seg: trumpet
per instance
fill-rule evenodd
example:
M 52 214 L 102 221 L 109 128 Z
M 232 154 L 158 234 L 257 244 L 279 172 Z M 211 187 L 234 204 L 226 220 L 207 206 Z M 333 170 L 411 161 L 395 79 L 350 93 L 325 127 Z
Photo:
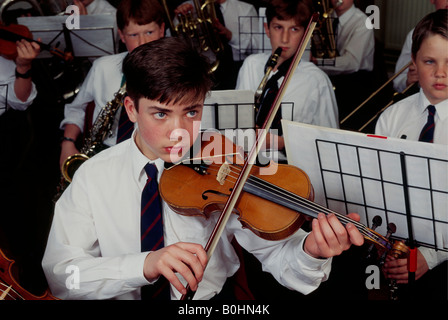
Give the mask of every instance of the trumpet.
M 215 32 L 213 24 L 217 18 L 215 8 L 215 0 L 205 0 L 201 5 L 200 0 L 193 0 L 196 14 L 195 16 L 190 12 L 185 15 L 179 14 L 175 17 L 178 21 L 176 25 L 174 18 L 171 15 L 169 8 L 167 4 L 167 0 L 162 0 L 162 4 L 165 10 L 169 25 L 174 36 L 182 36 L 190 39 L 195 47 L 198 47 L 198 51 L 210 56 L 213 62 L 210 72 L 216 71 L 219 65 L 220 57 L 224 50 L 224 45 L 219 35 Z

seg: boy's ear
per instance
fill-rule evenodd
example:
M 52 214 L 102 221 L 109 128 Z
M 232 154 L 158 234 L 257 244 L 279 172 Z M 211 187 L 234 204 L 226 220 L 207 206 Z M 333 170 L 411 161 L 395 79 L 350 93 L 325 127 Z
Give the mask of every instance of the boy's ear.
M 124 99 L 124 106 L 130 120 L 135 123 L 137 121 L 137 117 L 136 115 L 138 111 L 137 110 L 134 101 L 128 96 L 127 95 Z
M 125 44 L 125 40 L 123 32 L 119 29 L 118 28 L 118 32 L 120 39 L 123 43 L 124 44 Z
M 268 25 L 265 21 L 263 24 L 265 32 L 268 38 L 270 38 L 270 34 Z

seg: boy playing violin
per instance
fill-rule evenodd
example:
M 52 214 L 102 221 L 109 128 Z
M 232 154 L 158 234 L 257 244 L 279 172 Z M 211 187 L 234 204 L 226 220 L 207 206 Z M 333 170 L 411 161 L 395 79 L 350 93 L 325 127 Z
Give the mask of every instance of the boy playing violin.
M 177 214 L 163 201 L 160 219 L 164 221 L 160 241 L 149 249 L 142 249 L 142 241 L 146 241 L 146 231 L 141 240 L 140 227 L 146 213 L 141 217 L 141 196 L 146 184 L 159 179 L 164 169 L 164 162 L 173 162 L 189 150 L 198 136 L 204 100 L 212 84 L 209 77 L 210 64 L 189 45 L 181 39 L 170 37 L 147 43 L 133 50 L 124 60 L 123 70 L 127 80 L 128 95 L 123 102 L 129 117 L 137 125 L 131 138 L 96 155 L 84 163 L 77 171 L 72 182 L 56 204 L 54 217 L 43 262 L 43 268 L 53 294 L 63 299 L 141 299 L 146 288 L 150 288 L 164 278 L 171 284 L 171 299 L 177 299 L 186 292 L 186 284 L 196 293 L 194 299 L 215 299 L 227 280 L 239 267 L 239 261 L 231 243 L 234 236 L 240 245 L 257 257 L 268 271 L 283 285 L 306 294 L 318 287 L 329 276 L 331 257 L 341 253 L 353 244 L 362 245 L 363 237 L 351 222 L 344 227 L 336 217 L 321 215 L 313 221 L 311 233 L 300 230 L 285 240 L 270 241 L 259 238 L 248 229 L 243 229 L 235 214 L 230 217 L 214 253 L 208 261 L 204 248 L 219 215 L 213 215 L 208 219 Z M 79 286 L 67 285 L 68 267 L 79 269 Z M 158 175 L 153 180 L 147 178 L 146 169 L 148 163 L 155 165 Z M 154 234 L 156 226 L 148 234 Z

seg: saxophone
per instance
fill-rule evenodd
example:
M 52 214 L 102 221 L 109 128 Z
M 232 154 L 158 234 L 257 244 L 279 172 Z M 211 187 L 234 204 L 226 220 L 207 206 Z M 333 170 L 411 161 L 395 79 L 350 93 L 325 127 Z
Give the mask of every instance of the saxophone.
M 112 136 L 112 128 L 116 114 L 119 108 L 123 106 L 123 101 L 126 94 L 126 83 L 124 83 L 120 89 L 114 94 L 114 99 L 108 102 L 102 109 L 96 119 L 86 138 L 85 138 L 79 154 L 75 154 L 67 158 L 64 162 L 61 170 L 63 179 L 67 183 L 71 182 L 74 174 L 81 164 L 97 153 L 105 149 L 103 142 L 106 138 Z

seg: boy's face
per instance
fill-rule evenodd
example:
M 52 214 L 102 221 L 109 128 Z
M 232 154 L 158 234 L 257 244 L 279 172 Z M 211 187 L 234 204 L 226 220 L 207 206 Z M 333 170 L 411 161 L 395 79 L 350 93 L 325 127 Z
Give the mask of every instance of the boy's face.
M 332 5 L 338 16 L 342 15 L 344 13 L 351 8 L 354 2 L 354 0 L 347 0 L 341 1 L 335 0 L 331 0 Z
M 432 35 L 424 39 L 413 61 L 418 75 L 419 83 L 429 101 L 433 104 L 436 104 L 444 100 L 448 99 L 448 83 L 447 79 L 448 65 L 448 40 L 439 35 Z
M 296 23 L 294 19 L 284 20 L 280 20 L 275 17 L 271 20 L 269 27 L 265 23 L 265 31 L 270 41 L 272 48 L 273 53 L 278 47 L 282 47 L 282 52 L 281 56 L 278 61 L 278 66 L 286 60 L 290 58 L 295 54 L 304 34 L 304 28 Z
M 127 26 L 125 26 L 123 30 L 118 30 L 119 35 L 121 40 L 125 45 L 128 51 L 128 52 L 132 52 L 135 48 L 143 44 L 160 39 L 164 36 L 164 24 L 159 25 L 154 21 L 148 24 L 143 25 L 139 25 L 135 23 L 132 19 Z
M 448 0 L 431 0 L 431 2 L 435 7 L 436 10 L 443 9 L 448 9 Z
M 159 158 L 167 162 L 177 162 L 189 151 L 199 132 L 204 100 L 203 99 L 190 103 L 163 104 L 158 101 L 151 100 L 144 98 L 139 99 L 138 112 L 132 99 L 126 96 L 124 103 L 129 117 L 131 121 L 138 124 L 138 130 L 136 136 L 136 143 L 142 153 L 147 157 L 152 160 Z

